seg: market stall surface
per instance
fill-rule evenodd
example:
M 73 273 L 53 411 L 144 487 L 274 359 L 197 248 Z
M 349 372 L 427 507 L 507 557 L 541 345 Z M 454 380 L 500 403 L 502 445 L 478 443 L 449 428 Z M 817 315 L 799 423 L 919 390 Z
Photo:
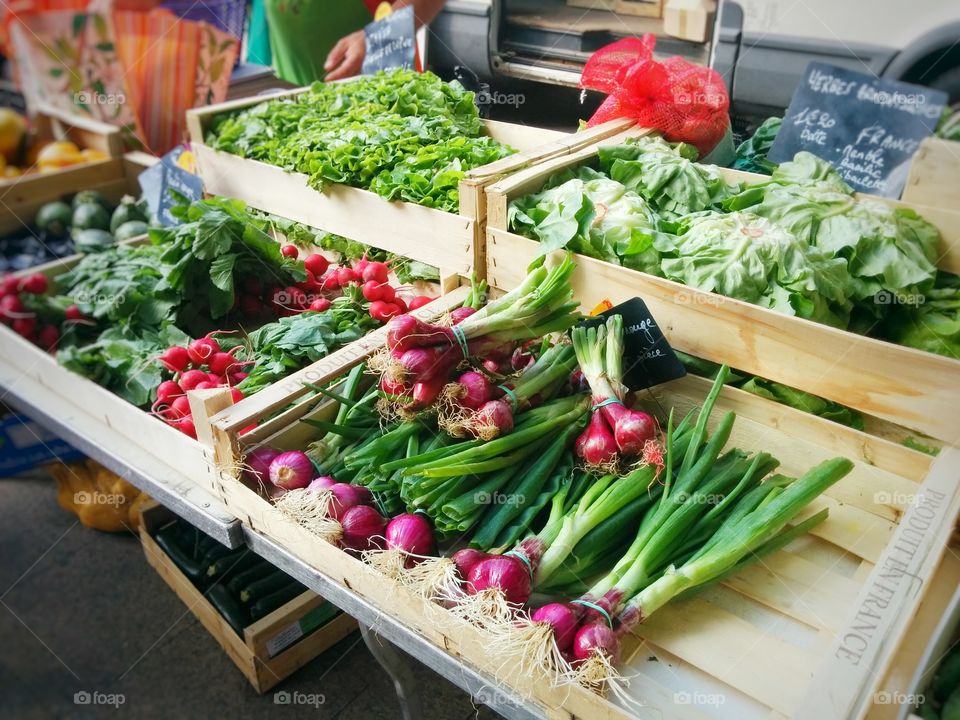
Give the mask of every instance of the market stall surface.
M 357 631 L 264 695 L 259 697 L 215 641 L 146 562 L 138 540 L 132 535 L 111 535 L 87 529 L 56 505 L 54 482 L 45 476 L 0 480 L 0 504 L 5 510 L 0 532 L 0 638 L 0 691 L 4 716 L 24 720 L 35 718 L 116 716 L 118 704 L 120 714 L 135 718 L 204 717 L 311 718 L 351 720 L 400 716 L 391 680 L 369 653 Z M 439 720 L 498 717 L 488 707 L 475 708 L 469 696 L 411 658 L 424 718 Z M 280 704 L 275 693 L 287 693 L 278 697 L 298 700 L 297 704 Z

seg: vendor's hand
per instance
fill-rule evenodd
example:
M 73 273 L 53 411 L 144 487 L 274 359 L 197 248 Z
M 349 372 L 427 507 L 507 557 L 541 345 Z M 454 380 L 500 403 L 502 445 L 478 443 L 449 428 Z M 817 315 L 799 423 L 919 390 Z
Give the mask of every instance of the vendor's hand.
M 365 35 L 363 30 L 359 30 L 343 37 L 338 41 L 329 54 L 324 64 L 324 70 L 326 71 L 325 80 L 330 81 L 351 77 L 360 73 L 365 53 Z

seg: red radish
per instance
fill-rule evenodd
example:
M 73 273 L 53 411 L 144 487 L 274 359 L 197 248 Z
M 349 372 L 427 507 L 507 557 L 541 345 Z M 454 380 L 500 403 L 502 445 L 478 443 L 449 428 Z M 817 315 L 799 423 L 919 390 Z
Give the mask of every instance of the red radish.
M 296 246 L 291 244 L 286 245 L 282 246 L 280 251 L 283 256 L 289 258 L 297 258 L 299 254 L 299 250 Z
M 496 588 L 502 591 L 505 599 L 510 603 L 521 605 L 525 603 L 529 597 L 531 590 L 531 579 L 529 567 L 521 560 L 513 555 L 500 555 L 487 558 L 475 564 L 469 572 L 466 589 L 469 594 L 476 594 L 487 589 Z
M 617 446 L 622 453 L 633 456 L 641 454 L 646 441 L 654 439 L 656 432 L 655 420 L 648 414 L 644 412 L 627 408 L 620 403 L 609 403 L 601 407 L 600 411 L 614 431 L 614 435 Z
M 202 390 L 213 389 L 219 387 L 219 383 L 212 382 L 208 380 L 199 383 L 192 389 L 197 390 Z
M 337 283 L 342 287 L 351 283 L 359 282 L 360 277 L 352 268 L 346 267 L 341 267 L 336 271 Z
M 509 403 L 498 399 L 484 403 L 470 420 L 467 427 L 473 435 L 486 440 L 493 439 L 511 431 L 514 426 L 512 407 Z
M 197 437 L 195 425 L 191 417 L 187 416 L 180 419 L 176 422 L 176 426 L 182 433 L 196 440 Z
M 254 422 L 249 425 L 241 429 L 238 434 L 242 435 L 254 430 L 258 426 L 258 422 Z
M 352 550 L 361 551 L 371 549 L 380 545 L 379 539 L 385 531 L 386 521 L 375 509 L 367 505 L 356 505 L 345 510 L 340 520 L 342 531 L 341 545 Z
M 228 373 L 235 361 L 231 353 L 221 351 L 211 356 L 207 364 L 211 372 L 220 375 Z
M 395 289 L 390 284 L 383 284 L 380 288 L 380 295 L 379 299 L 384 301 L 384 302 L 397 304 L 403 311 L 404 307 L 401 299 L 397 298 Z
M 231 372 L 229 377 L 233 384 L 238 384 L 248 377 L 248 373 L 241 371 L 237 372 Z
M 434 299 L 428 296 L 422 295 L 420 296 L 416 296 L 409 300 L 407 304 L 408 306 L 408 310 L 412 311 L 424 306 L 431 302 Z
M 368 263 L 362 270 L 362 278 L 364 282 L 374 280 L 380 283 L 384 283 L 388 282 L 389 268 L 384 262 L 373 261 Z
M 46 276 L 41 273 L 34 273 L 22 279 L 19 283 L 19 291 L 31 294 L 42 294 L 46 292 L 48 288 L 48 280 Z
M 234 387 L 230 389 L 231 396 L 233 403 L 237 403 L 245 397 L 242 391 Z
M 572 603 L 551 603 L 538 608 L 532 615 L 533 623 L 547 623 L 553 628 L 556 645 L 561 652 L 569 650 L 574 642 L 582 614 L 579 609 L 583 607 Z
M 353 263 L 353 268 L 358 275 L 362 278 L 362 274 L 365 269 L 371 261 L 367 258 L 367 254 L 365 253 L 360 259 Z
M 393 297 L 392 302 L 396 305 L 399 310 L 399 314 L 405 314 L 408 310 L 406 303 L 401 297 L 396 296 L 392 288 L 390 288 L 390 292 L 393 293 Z M 386 297 L 383 298 L 386 300 Z
M 42 348 L 48 350 L 52 349 L 58 342 L 60 335 L 59 331 L 56 326 L 48 324 L 42 327 L 38 334 L 37 341 L 38 345 Z
M 328 259 L 324 256 L 320 254 L 315 253 L 308 256 L 304 260 L 304 265 L 307 271 L 318 278 L 324 275 L 329 267 L 330 264 Z
M 454 553 L 451 558 L 457 567 L 460 577 L 466 580 L 472 568 L 480 562 L 492 556 L 485 552 L 472 548 L 464 548 Z
M 189 354 L 186 348 L 181 346 L 172 346 L 159 356 L 159 360 L 165 367 L 173 372 L 181 372 L 185 370 L 190 362 Z
M 369 313 L 372 318 L 379 321 L 385 322 L 396 316 L 400 315 L 401 311 L 398 305 L 393 303 L 389 303 L 381 300 L 376 300 L 370 303 Z
M 603 620 L 584 624 L 577 632 L 573 641 L 572 652 L 576 661 L 581 662 L 587 660 L 594 654 L 600 654 L 605 656 L 613 663 L 617 663 L 619 659 L 619 641 L 616 635 Z
M 19 291 L 19 278 L 13 275 L 8 274 L 3 277 L 2 281 L 0 281 L 0 296 L 13 295 L 17 294 Z
M 457 383 L 460 387 L 457 391 L 457 400 L 460 405 L 472 410 L 478 410 L 493 397 L 493 388 L 490 382 L 484 374 L 476 371 L 467 371 L 458 378 Z
M 183 391 L 187 392 L 196 388 L 199 383 L 209 381 L 209 375 L 205 371 L 194 369 L 190 369 L 180 375 L 179 384 Z
M 169 414 L 176 418 L 186 417 L 191 415 L 191 411 L 188 398 L 184 394 L 172 399 L 168 411 Z
M 318 476 L 309 483 L 306 489 L 309 491 L 317 491 L 326 489 L 330 489 L 338 483 L 330 476 Z
M 340 284 L 336 270 L 332 269 L 320 279 L 322 291 L 332 291 L 340 288 Z
M 325 298 L 317 298 L 312 301 L 308 307 L 308 310 L 316 312 L 324 312 L 328 310 L 331 306 L 331 301 Z
M 279 455 L 278 451 L 270 447 L 262 446 L 247 454 L 244 459 L 246 467 L 243 472 L 247 478 L 261 484 L 267 483 L 269 479 L 269 467 L 271 462 Z
M 300 288 L 293 286 L 288 286 L 279 292 L 276 297 L 277 304 L 289 309 L 299 309 L 305 307 L 307 303 L 306 293 Z
M 12 328 L 16 333 L 25 338 L 32 339 L 35 335 L 37 323 L 36 318 L 32 316 L 15 318 L 12 323 Z
M 12 316 L 24 312 L 24 307 L 20 298 L 15 295 L 6 295 L 0 299 L 0 313 L 2 313 L 6 316 Z
M 309 484 L 314 471 L 314 467 L 308 456 L 300 451 L 287 451 L 276 456 L 271 462 L 269 468 L 269 479 L 277 487 L 287 490 L 303 488 Z
M 157 401 L 163 403 L 167 403 L 177 396 L 183 395 L 183 391 L 179 384 L 170 380 L 160 382 L 156 390 Z
M 428 519 L 421 513 L 406 513 L 393 517 L 387 525 L 385 533 L 387 547 L 401 550 L 407 553 L 420 556 L 429 555 L 435 553 L 435 540 L 432 526 Z
M 211 357 L 221 350 L 219 343 L 214 339 L 208 335 L 208 336 L 196 339 L 190 342 L 187 347 L 187 351 L 190 362 L 196 366 L 201 366 L 207 363 Z
M 593 467 L 607 466 L 616 461 L 618 449 L 614 436 L 601 412 L 595 411 L 592 415 L 588 427 L 577 439 L 575 443 L 575 451 L 578 457 L 582 458 L 587 465 Z
M 225 377 L 213 372 L 207 372 L 207 381 L 212 383 L 216 387 L 227 384 Z
M 65 316 L 66 320 L 71 321 L 79 321 L 85 319 L 85 317 L 77 305 L 73 304 L 65 308 Z
M 365 299 L 369 301 L 376 301 L 381 300 L 381 284 L 375 280 L 369 280 L 364 283 L 361 288 L 361 291 Z
M 458 308 L 454 309 L 451 313 L 451 320 L 454 325 L 459 324 L 478 311 L 475 308 L 468 306 Z

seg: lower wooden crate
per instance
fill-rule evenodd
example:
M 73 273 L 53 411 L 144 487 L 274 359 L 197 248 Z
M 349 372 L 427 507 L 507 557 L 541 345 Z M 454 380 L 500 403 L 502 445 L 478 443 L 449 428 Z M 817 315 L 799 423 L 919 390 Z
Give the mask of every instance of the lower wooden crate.
M 655 18 L 661 17 L 663 13 L 663 0 L 566 0 L 566 4 L 571 7 L 583 8 L 589 10 L 608 10 L 619 14 Z
M 579 687 L 554 687 L 546 676 L 521 672 L 514 660 L 489 654 L 486 633 L 421 598 L 367 565 L 314 536 L 276 510 L 273 505 L 236 479 L 243 455 L 260 442 L 281 449 L 302 449 L 310 439 L 306 424 L 294 422 L 256 438 L 223 439 L 217 447 L 239 453 L 212 472 L 213 491 L 242 522 L 273 540 L 322 574 L 358 594 L 465 663 L 495 678 L 507 691 L 541 702 L 548 717 L 589 719 L 641 717 L 736 718 L 794 717 L 804 720 L 866 717 L 887 671 L 902 657 L 920 608 L 938 602 L 932 589 L 960 580 L 957 563 L 943 562 L 960 507 L 960 450 L 946 447 L 937 460 L 899 445 L 792 409 L 729 387 L 721 393 L 714 417 L 732 409 L 739 416 L 729 445 L 772 454 L 782 462 L 778 471 L 794 476 L 821 461 L 841 454 L 854 461 L 855 469 L 803 512 L 798 520 L 827 507 L 829 519 L 789 547 L 693 599 L 666 607 L 640 626 L 624 647 L 624 674 L 632 679 L 627 691 L 633 702 L 623 705 Z M 680 413 L 702 402 L 711 383 L 689 376 L 657 388 L 656 399 L 661 407 L 674 406 Z M 322 405 L 308 411 L 316 418 L 331 410 Z M 224 434 L 215 417 L 213 435 Z
M 912 158 L 908 178 L 902 194 L 902 199 L 909 202 L 951 210 L 960 208 L 960 169 L 956 159 L 960 154 L 960 142 L 932 137 L 928 137 L 921 142 L 920 147 Z
M 310 616 L 326 602 L 315 593 L 307 591 L 245 629 L 243 637 L 237 634 L 199 590 L 189 580 L 155 542 L 151 534 L 176 517 L 161 505 L 154 504 L 141 510 L 140 537 L 147 560 L 218 643 L 259 693 L 267 691 L 355 630 L 357 626 L 353 618 L 343 613 L 316 628 Z

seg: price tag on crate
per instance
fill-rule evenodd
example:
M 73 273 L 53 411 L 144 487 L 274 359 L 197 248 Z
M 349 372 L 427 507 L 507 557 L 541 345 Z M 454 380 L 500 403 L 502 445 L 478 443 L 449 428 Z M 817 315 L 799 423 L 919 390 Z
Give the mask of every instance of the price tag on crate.
M 606 299 L 595 308 L 589 319 L 583 321 L 583 325 L 600 325 L 610 315 L 620 315 L 623 321 L 624 341 L 624 382 L 631 391 L 638 391 L 685 376 L 686 370 L 673 350 L 644 302 L 638 297 L 614 306 Z
M 803 80 L 794 94 L 780 130 L 768 155 L 771 161 L 779 163 L 791 160 L 797 151 L 807 151 L 829 162 L 846 182 L 856 190 L 886 197 L 899 198 L 905 184 L 911 160 L 922 140 L 934 132 L 948 98 L 945 92 L 903 82 L 888 80 L 819 62 L 808 64 Z
M 414 68 L 415 50 L 415 30 L 413 6 L 408 6 L 398 10 L 391 12 L 383 18 L 370 23 L 364 28 L 365 40 L 365 54 L 361 71 L 363 75 L 373 74 L 381 70 L 400 68 L 409 69 Z
M 146 199 L 151 215 L 155 215 L 163 225 L 168 226 L 179 224 L 179 220 L 171 213 L 171 209 L 181 203 L 181 198 L 191 201 L 203 199 L 203 181 L 194 171 L 195 167 L 193 153 L 181 146 L 172 150 L 162 157 L 160 162 L 147 169 L 138 176 L 138 181 Z

